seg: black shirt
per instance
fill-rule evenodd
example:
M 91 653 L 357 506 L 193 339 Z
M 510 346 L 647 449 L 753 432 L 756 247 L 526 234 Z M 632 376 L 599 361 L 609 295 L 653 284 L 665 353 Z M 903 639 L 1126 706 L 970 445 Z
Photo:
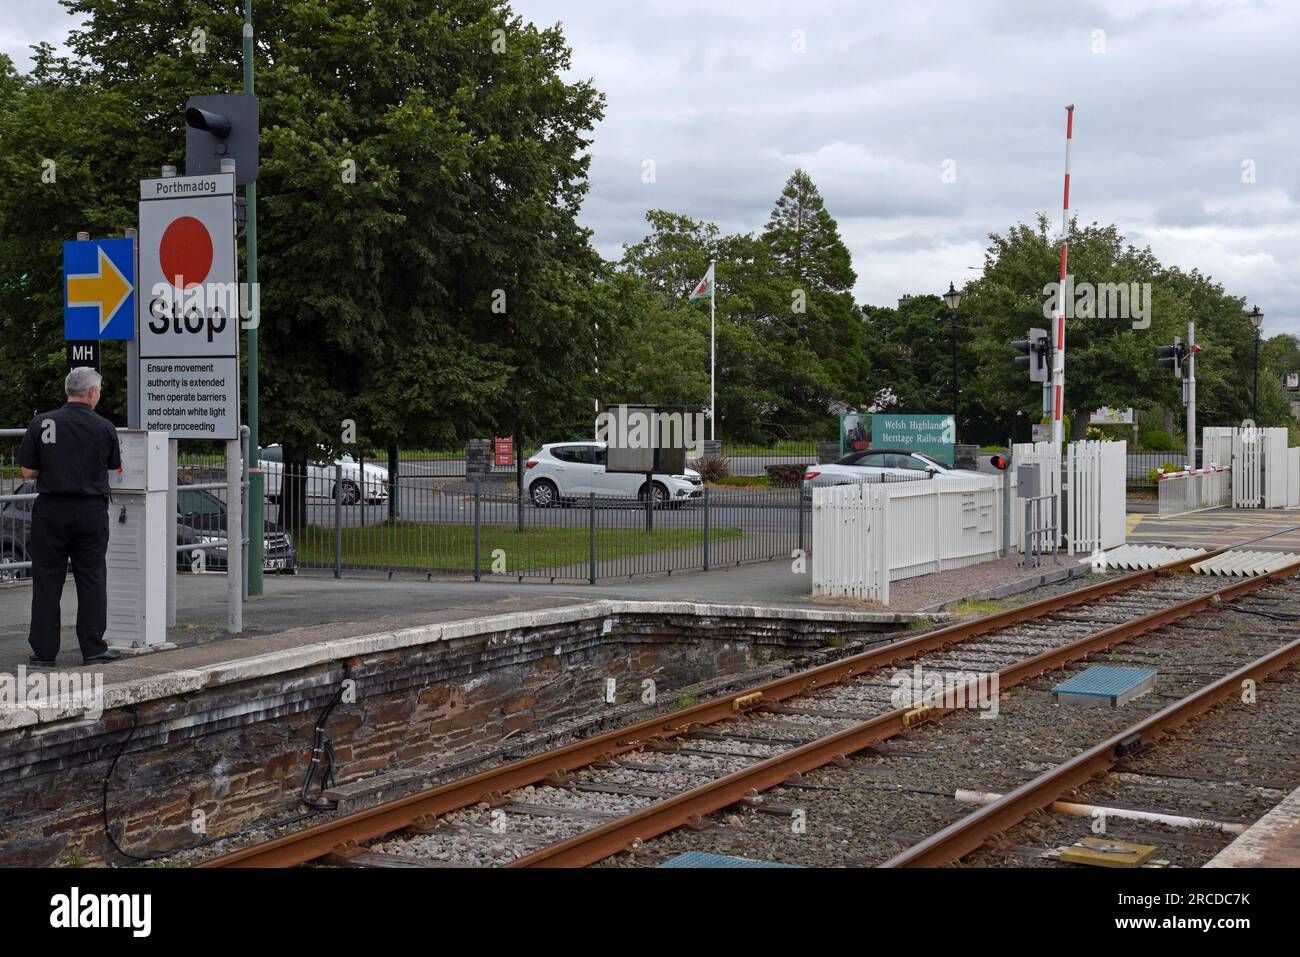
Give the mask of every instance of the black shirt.
M 38 416 L 32 420 L 18 450 L 18 465 L 40 471 L 36 481 L 36 491 L 43 495 L 95 496 L 107 499 L 110 493 L 107 471 L 121 468 L 119 440 L 113 425 L 84 403 L 68 402 L 61 408 Z

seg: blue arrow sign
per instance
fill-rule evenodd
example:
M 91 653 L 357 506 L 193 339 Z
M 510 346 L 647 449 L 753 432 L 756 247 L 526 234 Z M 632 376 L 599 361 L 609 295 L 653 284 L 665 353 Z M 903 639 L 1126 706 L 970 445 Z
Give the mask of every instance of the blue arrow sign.
M 136 282 L 133 240 L 123 238 L 64 242 L 64 310 L 65 340 L 133 339 L 135 324 L 135 288 Z

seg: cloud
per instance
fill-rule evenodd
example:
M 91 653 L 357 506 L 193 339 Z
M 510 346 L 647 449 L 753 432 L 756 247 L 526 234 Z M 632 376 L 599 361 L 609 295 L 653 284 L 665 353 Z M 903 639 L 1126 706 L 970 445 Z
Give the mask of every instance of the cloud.
M 608 257 L 644 234 L 645 209 L 659 207 L 715 222 L 726 231 L 761 231 L 787 176 L 800 165 L 817 181 L 854 257 L 859 301 L 889 305 L 903 293 L 942 289 L 982 262 L 987 235 L 1044 212 L 1060 220 L 1066 102 L 1077 104 L 1071 206 L 1083 222 L 1113 222 L 1136 245 L 1147 245 L 1164 264 L 1199 268 L 1266 311 L 1267 332 L 1300 331 L 1300 217 L 1300 130 L 1294 98 L 1300 75 L 1293 48 L 1300 26 L 1297 4 L 1259 0 L 1082 0 L 1071 4 L 994 0 L 908 5 L 839 0 L 797 5 L 777 0 L 643 0 L 512 0 L 515 13 L 542 26 L 561 22 L 574 52 L 572 76 L 592 80 L 609 98 L 591 150 L 591 189 L 581 218 Z M 14 56 L 25 43 L 63 38 L 73 19 L 53 0 L 27 0 L 0 28 L 0 48 Z M 642 163 L 655 160 L 656 182 L 642 183 Z M 1255 183 L 1241 181 L 1245 161 L 1254 163 Z M 951 160 L 955 182 L 940 176 Z

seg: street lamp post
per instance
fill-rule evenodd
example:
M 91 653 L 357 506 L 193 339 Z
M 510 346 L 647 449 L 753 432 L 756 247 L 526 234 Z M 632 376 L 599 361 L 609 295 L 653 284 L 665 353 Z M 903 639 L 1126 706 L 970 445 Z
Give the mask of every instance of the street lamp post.
M 957 311 L 963 294 L 955 288 L 954 284 L 950 281 L 949 290 L 943 294 L 943 298 L 948 308 L 951 325 L 952 395 L 952 403 L 954 422 L 954 433 L 958 422 L 958 398 L 959 394 L 957 344 Z
M 1259 362 L 1259 352 L 1262 324 L 1264 315 L 1257 304 L 1250 313 L 1245 313 L 1253 328 L 1255 336 L 1254 365 L 1253 411 L 1252 418 L 1258 427 L 1258 384 Z

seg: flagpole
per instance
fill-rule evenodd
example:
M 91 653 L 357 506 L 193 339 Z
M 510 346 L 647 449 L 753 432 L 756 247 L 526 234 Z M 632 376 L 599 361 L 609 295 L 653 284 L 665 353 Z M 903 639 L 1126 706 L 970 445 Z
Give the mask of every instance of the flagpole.
M 712 278 L 710 299 L 711 303 L 710 318 L 710 409 L 710 441 L 716 440 L 716 368 L 715 364 L 716 348 L 715 325 L 716 293 L 716 275 L 715 270 L 716 260 L 711 260 L 709 273 Z

